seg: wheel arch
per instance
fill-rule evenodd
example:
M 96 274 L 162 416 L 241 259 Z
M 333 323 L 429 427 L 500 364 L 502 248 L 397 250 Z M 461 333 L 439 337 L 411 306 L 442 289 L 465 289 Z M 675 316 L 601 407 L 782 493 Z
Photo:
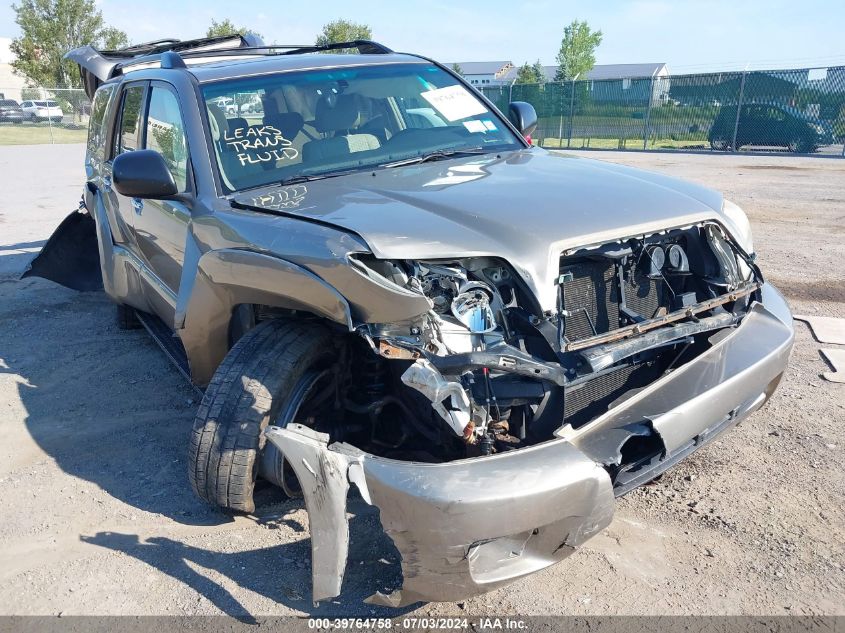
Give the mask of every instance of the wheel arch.
M 333 287 L 312 272 L 289 261 L 269 255 L 240 249 L 222 249 L 207 252 L 200 257 L 189 294 L 180 296 L 175 317 L 176 330 L 185 348 L 193 382 L 198 385 L 206 385 L 229 349 L 229 326 L 235 309 L 242 303 L 308 312 L 350 330 L 353 326 L 351 311 L 346 299 Z

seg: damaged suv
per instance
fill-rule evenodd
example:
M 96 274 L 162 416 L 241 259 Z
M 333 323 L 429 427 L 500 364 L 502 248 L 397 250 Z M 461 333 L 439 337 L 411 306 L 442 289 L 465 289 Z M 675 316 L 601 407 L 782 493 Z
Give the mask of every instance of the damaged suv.
M 81 290 L 103 289 L 116 303 L 121 326 L 145 325 L 204 395 L 190 439 L 190 483 L 200 498 L 226 511 L 252 512 L 256 477 L 266 479 L 303 500 L 310 516 L 314 602 L 340 594 L 348 547 L 346 501 L 350 485 L 380 511 L 381 523 L 402 556 L 403 587 L 370 600 L 395 606 L 421 601 L 449 601 L 476 595 L 557 562 L 610 523 L 616 497 L 650 480 L 763 405 L 775 389 L 787 365 L 793 337 L 789 307 L 756 266 L 749 222 L 739 207 L 702 187 L 638 170 L 544 151 L 526 141 L 537 121 L 531 105 L 513 102 L 505 116 L 457 74 L 435 61 L 362 40 L 316 48 L 269 46 L 249 36 L 185 42 L 169 40 L 112 52 L 82 48 L 71 53 L 93 98 L 82 209 L 65 220 L 28 271 Z M 251 114 L 221 108 L 221 104 L 260 102 Z

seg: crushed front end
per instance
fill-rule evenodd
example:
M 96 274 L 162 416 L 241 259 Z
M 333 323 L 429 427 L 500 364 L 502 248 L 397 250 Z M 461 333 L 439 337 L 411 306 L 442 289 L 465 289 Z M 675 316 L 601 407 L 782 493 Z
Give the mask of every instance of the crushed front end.
M 785 369 L 794 336 L 788 307 L 774 288 L 765 283 L 753 260 L 717 222 L 702 223 L 571 249 L 559 254 L 555 310 L 542 310 L 519 273 L 504 261 L 484 256 L 432 261 L 390 261 L 357 255 L 352 264 L 370 279 L 425 295 L 432 309 L 408 323 L 361 323 L 356 330 L 367 353 L 348 391 L 346 410 L 358 415 L 354 424 L 302 425 L 287 419 L 266 434 L 297 477 L 312 519 L 315 601 L 338 595 L 346 558 L 346 495 L 351 481 L 380 512 L 383 526 L 403 557 L 404 587 L 388 597 L 377 593 L 371 600 L 395 606 L 418 601 L 449 601 L 479 594 L 561 560 L 612 519 L 613 498 L 649 480 L 761 406 L 775 389 Z

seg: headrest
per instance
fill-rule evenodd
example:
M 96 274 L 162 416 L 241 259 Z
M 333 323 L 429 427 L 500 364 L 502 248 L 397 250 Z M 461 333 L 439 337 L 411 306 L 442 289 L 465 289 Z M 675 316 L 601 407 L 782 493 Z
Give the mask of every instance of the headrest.
M 289 140 L 295 139 L 302 129 L 304 125 L 304 120 L 302 115 L 296 112 L 266 114 L 263 122 L 276 128 L 281 132 L 283 137 Z
M 336 95 L 332 94 L 321 98 L 317 103 L 315 117 L 315 128 L 320 132 L 328 132 L 352 129 L 359 123 L 360 115 L 359 101 L 354 94 L 348 94 Z
M 224 112 L 216 105 L 208 102 L 207 107 L 209 123 L 213 140 L 218 141 L 223 135 L 224 130 L 228 129 L 227 121 Z
M 245 118 L 241 117 L 236 117 L 228 119 L 228 129 L 231 131 L 240 128 L 245 128 L 249 127 L 249 123 Z

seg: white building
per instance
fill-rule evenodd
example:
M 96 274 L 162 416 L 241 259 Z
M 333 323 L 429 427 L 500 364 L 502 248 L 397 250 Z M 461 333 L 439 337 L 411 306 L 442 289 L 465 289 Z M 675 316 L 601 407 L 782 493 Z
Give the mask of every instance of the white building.
M 459 62 L 456 64 L 446 64 L 450 68 L 458 67 L 465 79 L 475 86 L 495 85 L 505 83 L 502 78 L 514 69 L 512 62 L 508 61 L 493 61 L 489 62 Z
M 13 99 L 19 102 L 21 101 L 21 90 L 25 87 L 26 83 L 25 79 L 15 73 L 11 64 L 14 58 L 10 48 L 12 40 L 9 38 L 0 37 L 0 98 Z

